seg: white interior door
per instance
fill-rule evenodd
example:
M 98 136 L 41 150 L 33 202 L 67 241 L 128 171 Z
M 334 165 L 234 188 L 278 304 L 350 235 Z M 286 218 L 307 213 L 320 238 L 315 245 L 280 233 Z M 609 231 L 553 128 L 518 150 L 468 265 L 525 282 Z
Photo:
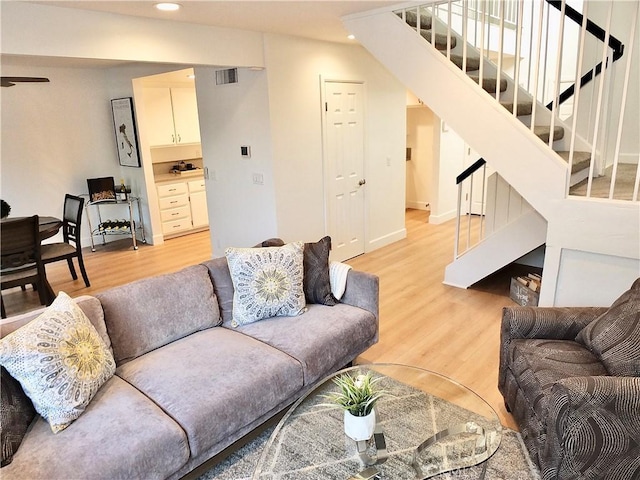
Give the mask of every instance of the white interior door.
M 364 175 L 364 146 L 363 83 L 324 81 L 325 103 L 325 171 L 327 203 L 326 219 L 328 235 L 332 237 L 332 260 L 342 261 L 364 253 L 365 241 L 364 237 L 365 223 L 364 195 L 366 182 Z
M 466 214 L 470 213 L 474 215 L 482 215 L 486 214 L 486 188 L 485 181 L 493 172 L 489 166 L 485 164 L 485 168 L 481 168 L 473 174 L 473 183 L 470 178 L 463 183 L 462 212 Z M 464 168 L 467 168 L 481 158 L 479 154 L 472 149 L 469 145 L 465 144 L 465 151 Z M 471 203 L 469 200 L 471 197 Z

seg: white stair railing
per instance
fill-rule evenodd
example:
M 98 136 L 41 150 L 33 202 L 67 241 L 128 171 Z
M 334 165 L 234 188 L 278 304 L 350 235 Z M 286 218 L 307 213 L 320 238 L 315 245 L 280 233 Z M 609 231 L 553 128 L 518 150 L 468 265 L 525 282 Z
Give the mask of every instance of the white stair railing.
M 513 104 L 513 114 L 518 116 L 518 102 L 532 98 L 534 105 L 531 114 L 519 118 L 535 132 L 539 126 L 549 127 L 548 145 L 557 151 L 564 150 L 570 173 L 580 167 L 575 158 L 591 155 L 585 168 L 567 181 L 567 194 L 639 202 L 640 171 L 637 151 L 622 152 L 624 140 L 634 133 L 624 131 L 625 120 L 638 113 L 625 111 L 630 73 L 639 66 L 632 63 L 639 3 L 607 1 L 609 18 L 615 9 L 626 8 L 632 19 L 630 34 L 621 41 L 611 30 L 610 21 L 600 26 L 588 19 L 588 2 L 584 2 L 585 10 L 580 13 L 563 1 L 548 0 L 528 3 L 522 0 L 449 0 L 431 2 L 395 12 L 404 17 L 409 10 L 420 19 L 420 14 L 435 16 L 432 29 L 447 33 L 447 49 L 442 52 L 450 58 L 452 54 L 461 55 L 463 71 L 472 57 L 480 58 L 479 81 L 481 85 L 492 74 L 499 85 L 500 79 L 507 79 L 509 86 L 505 93 L 496 88 L 495 99 Z M 558 142 L 552 130 L 557 126 L 564 128 L 564 139 Z M 593 67 L 595 51 L 601 61 Z M 596 180 L 606 187 L 592 188 Z M 620 181 L 623 172 L 632 179 Z M 457 45 L 452 49 L 452 36 L 456 36 Z M 624 53 L 626 62 L 616 62 Z M 436 43 L 435 35 L 431 35 L 431 44 Z M 633 186 L 625 191 L 622 187 L 629 184 Z M 584 176 L 584 182 L 575 185 Z

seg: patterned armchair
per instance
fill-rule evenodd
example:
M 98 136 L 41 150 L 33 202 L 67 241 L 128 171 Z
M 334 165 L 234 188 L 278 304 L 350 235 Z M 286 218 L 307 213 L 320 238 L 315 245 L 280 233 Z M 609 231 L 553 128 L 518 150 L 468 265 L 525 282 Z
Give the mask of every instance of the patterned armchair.
M 610 308 L 588 307 L 563 308 L 557 307 L 508 307 L 503 310 L 501 337 L 499 388 L 509 409 L 520 427 L 525 444 L 533 460 L 539 464 L 544 480 L 585 479 L 640 480 L 640 277 Z

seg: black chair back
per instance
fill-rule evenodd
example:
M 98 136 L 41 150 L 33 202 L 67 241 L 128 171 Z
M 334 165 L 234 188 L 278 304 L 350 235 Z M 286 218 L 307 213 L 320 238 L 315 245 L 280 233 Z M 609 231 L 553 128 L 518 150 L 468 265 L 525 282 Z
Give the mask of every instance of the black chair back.
M 63 218 L 63 224 L 62 228 L 64 241 L 68 243 L 71 242 L 75 245 L 77 249 L 81 248 L 80 242 L 81 234 L 81 221 L 84 204 L 84 198 L 68 194 L 65 195 Z

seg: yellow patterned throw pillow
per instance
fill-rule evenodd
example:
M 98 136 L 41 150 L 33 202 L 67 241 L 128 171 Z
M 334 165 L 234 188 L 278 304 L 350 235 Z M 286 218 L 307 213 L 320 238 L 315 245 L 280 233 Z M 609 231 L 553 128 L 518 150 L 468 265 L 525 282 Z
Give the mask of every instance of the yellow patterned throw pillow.
M 55 301 L 39 317 L 0 340 L 0 363 L 22 386 L 26 394 L 32 401 L 37 412 L 48 421 L 53 432 L 57 433 L 67 427 L 81 415 L 98 390 L 115 373 L 115 363 L 111 353 L 85 314 L 67 294 L 61 291 Z
M 303 287 L 303 255 L 304 243 L 295 242 L 279 247 L 251 248 L 229 248 L 225 251 L 234 289 L 232 326 L 239 326 L 255 322 L 262 319 L 279 316 L 296 316 L 304 312 L 306 305 Z

